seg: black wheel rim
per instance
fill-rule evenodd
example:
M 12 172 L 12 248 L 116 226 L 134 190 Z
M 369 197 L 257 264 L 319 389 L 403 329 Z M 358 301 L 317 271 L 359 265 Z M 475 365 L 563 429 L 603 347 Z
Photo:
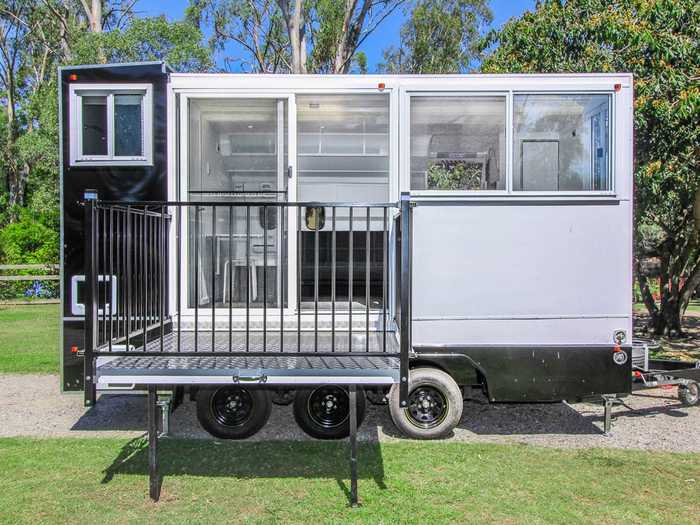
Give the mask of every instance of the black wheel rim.
M 341 425 L 348 419 L 349 411 L 349 398 L 347 393 L 343 388 L 332 386 L 326 386 L 315 389 L 308 398 L 307 408 L 309 416 L 314 423 L 319 426 L 326 429 L 336 428 Z
M 220 424 L 227 427 L 239 427 L 245 424 L 251 419 L 255 406 L 254 399 L 248 390 L 238 387 L 220 388 L 212 397 L 211 404 L 211 410 L 215 420 Z
M 439 426 L 444 420 L 447 414 L 449 405 L 446 397 L 440 390 L 432 386 L 420 386 L 409 393 L 408 407 L 406 410 L 407 417 L 412 424 L 422 429 L 430 429 Z

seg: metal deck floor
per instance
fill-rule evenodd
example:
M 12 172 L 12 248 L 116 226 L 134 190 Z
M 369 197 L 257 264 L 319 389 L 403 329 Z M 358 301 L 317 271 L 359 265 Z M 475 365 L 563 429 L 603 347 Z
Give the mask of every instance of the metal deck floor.
M 197 339 L 194 332 L 180 332 L 180 352 L 193 352 L 197 351 L 221 353 L 213 356 L 178 355 L 178 333 L 165 334 L 161 350 L 160 338 L 149 341 L 145 349 L 151 355 L 138 355 L 144 352 L 144 346 L 132 347 L 130 356 L 100 356 L 97 360 L 97 371 L 98 386 L 106 387 L 112 384 L 116 387 L 141 384 L 224 384 L 242 381 L 275 384 L 323 384 L 327 383 L 390 384 L 398 382 L 400 361 L 398 357 L 399 346 L 394 333 L 386 333 L 386 352 L 384 352 L 384 333 L 371 331 L 367 340 L 365 333 L 353 334 L 351 351 L 349 332 L 335 332 L 335 352 L 352 355 L 332 355 L 332 336 L 331 332 L 301 332 L 301 339 L 296 331 L 284 333 L 283 345 L 280 349 L 280 333 L 268 333 L 265 338 L 261 332 L 251 332 L 246 343 L 246 332 L 232 332 L 216 331 L 212 342 L 212 331 L 197 332 Z M 305 355 L 316 353 L 324 355 Z

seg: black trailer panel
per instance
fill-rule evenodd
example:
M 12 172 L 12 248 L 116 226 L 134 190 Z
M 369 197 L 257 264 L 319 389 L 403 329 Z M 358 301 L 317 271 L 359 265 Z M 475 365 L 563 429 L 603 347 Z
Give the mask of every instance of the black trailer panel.
M 502 346 L 498 345 L 459 347 L 416 347 L 416 361 L 430 362 L 447 371 L 461 384 L 470 384 L 473 373 L 469 369 L 476 370 L 486 383 L 489 399 L 494 402 L 524 402 L 576 400 L 595 395 L 631 392 L 631 347 L 616 347 L 612 345 L 531 346 Z M 624 353 L 626 357 L 614 359 L 614 354 Z
M 72 311 L 71 306 L 73 300 L 71 286 L 73 276 L 84 275 L 84 210 L 81 204 L 86 189 L 96 189 L 100 198 L 123 201 L 144 200 L 167 200 L 167 96 L 168 68 L 163 62 L 137 64 L 81 66 L 71 66 L 60 68 L 59 73 L 60 82 L 61 140 L 61 237 L 62 241 L 61 256 L 63 334 L 62 341 L 62 389 L 66 391 L 83 390 L 83 360 L 74 349 L 84 350 L 84 316 Z M 70 166 L 70 150 L 71 124 L 69 102 L 69 89 L 72 84 L 152 84 L 153 117 L 152 121 L 153 153 L 153 163 L 149 166 Z

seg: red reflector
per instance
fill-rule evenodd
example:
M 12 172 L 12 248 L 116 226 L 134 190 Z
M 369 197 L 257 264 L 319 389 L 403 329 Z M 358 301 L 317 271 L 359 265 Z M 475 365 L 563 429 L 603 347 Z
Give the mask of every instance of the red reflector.
M 77 74 L 70 74 L 69 76 L 69 80 L 72 81 L 76 81 L 78 79 Z
M 613 347 L 613 352 L 618 353 L 623 351 L 619 344 L 615 344 L 614 349 Z
M 642 375 L 640 371 L 634 371 L 634 376 L 638 378 L 642 376 Z
M 72 346 L 70 349 L 70 352 L 73 354 L 77 354 L 79 350 L 80 349 L 76 346 Z
M 618 92 L 621 90 L 622 86 L 623 85 L 619 84 L 620 83 L 614 85 L 614 89 L 617 93 Z
M 378 83 L 378 89 L 380 90 L 384 90 L 385 88 L 385 83 L 381 82 L 383 83 Z

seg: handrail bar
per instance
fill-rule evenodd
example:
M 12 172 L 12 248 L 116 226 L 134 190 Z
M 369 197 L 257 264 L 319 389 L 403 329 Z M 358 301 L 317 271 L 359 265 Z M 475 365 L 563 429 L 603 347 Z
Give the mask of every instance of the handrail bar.
M 339 202 L 305 201 L 294 202 L 282 201 L 183 201 L 118 201 L 98 200 L 96 204 L 104 206 L 115 206 L 120 205 L 125 207 L 142 206 L 156 207 L 165 206 L 174 206 L 191 207 L 202 206 L 206 207 L 217 206 L 238 206 L 242 207 L 249 206 L 253 207 L 263 205 L 285 207 L 306 207 L 310 208 L 327 207 L 350 208 L 399 208 L 399 204 L 395 202 L 362 203 L 354 202 Z

